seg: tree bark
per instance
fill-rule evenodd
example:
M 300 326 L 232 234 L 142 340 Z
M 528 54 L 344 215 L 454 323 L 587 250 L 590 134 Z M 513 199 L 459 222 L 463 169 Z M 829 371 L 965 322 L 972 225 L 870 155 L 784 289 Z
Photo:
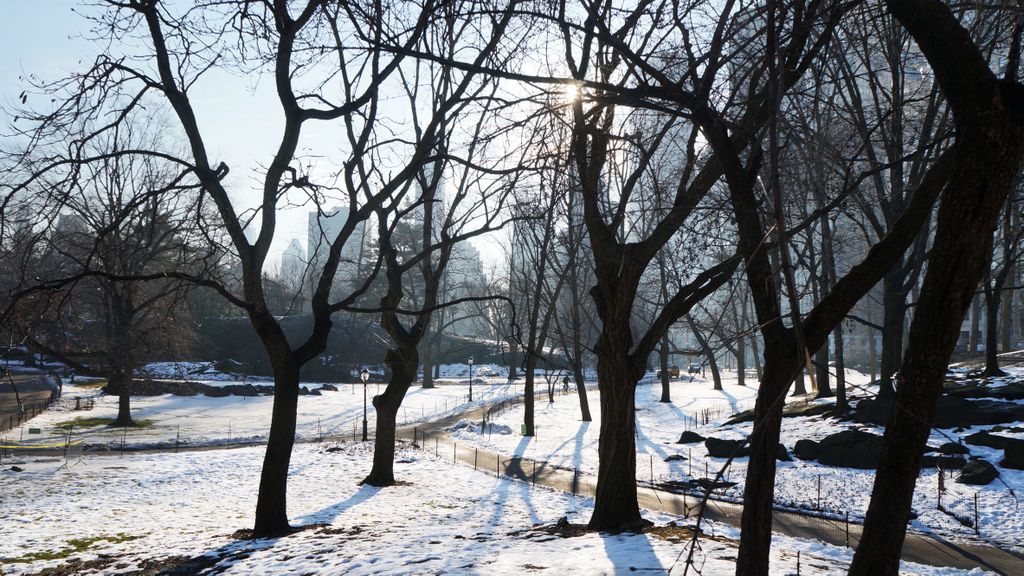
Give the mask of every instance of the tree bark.
M 396 444 L 397 413 L 407 392 L 414 382 L 409 373 L 415 374 L 418 368 L 418 357 L 409 358 L 410 364 L 395 365 L 393 360 L 388 362 L 392 370 L 392 376 L 383 394 L 374 396 L 372 402 L 375 411 L 376 419 L 373 458 L 371 470 L 361 483 L 373 486 L 381 487 L 394 485 L 394 463 Z M 388 359 L 396 355 L 389 350 Z
M 287 483 L 290 460 L 294 443 L 299 383 L 299 367 L 289 358 L 272 358 L 271 364 L 274 370 L 275 386 L 271 425 L 262 470 L 257 500 L 253 536 L 260 537 L 279 534 L 290 529 L 287 513 Z
M 985 280 L 986 284 L 984 294 L 986 314 L 985 333 L 985 367 L 982 377 L 997 377 L 1006 376 L 1005 372 L 1000 369 L 998 355 L 999 333 L 999 312 L 1002 294 L 997 281 L 995 286 L 989 287 L 989 280 Z
M 131 416 L 130 404 L 131 396 L 132 374 L 123 372 L 116 372 L 110 376 L 108 384 L 118 395 L 118 414 L 114 421 L 111 422 L 110 426 L 115 427 L 134 427 L 136 425 Z
M 883 307 L 884 313 L 883 322 L 881 364 L 880 371 L 879 398 L 891 398 L 895 391 L 893 380 L 893 375 L 898 371 L 902 361 L 904 329 L 907 293 L 902 289 L 902 279 L 899 269 L 894 269 L 887 273 L 883 281 Z
M 661 377 L 660 376 L 661 386 L 661 395 L 660 402 L 665 403 L 671 403 L 669 364 L 669 341 L 667 332 L 661 337 L 661 343 L 659 347 L 659 362 Z
M 592 417 L 590 412 L 588 396 L 585 384 L 585 377 L 581 361 L 577 360 L 573 366 L 576 385 L 580 403 L 581 417 L 581 421 L 588 422 L 592 421 Z
M 950 358 L 957 341 L 963 319 L 985 267 L 987 249 L 1001 209 L 1024 158 L 1024 104 L 1017 96 L 1024 86 L 997 81 L 977 45 L 945 4 L 936 0 L 887 0 L 888 8 L 912 35 L 929 61 L 953 112 L 956 130 L 957 161 L 938 212 L 936 230 L 927 272 L 916 305 L 906 357 L 901 370 L 901 383 L 883 440 L 883 448 L 861 539 L 849 571 L 854 575 L 896 575 L 922 456 Z
M 596 489 L 594 510 L 588 525 L 590 529 L 607 531 L 622 530 L 635 530 L 643 525 L 637 501 L 635 426 L 635 388 L 643 372 L 642 367 L 629 366 L 627 350 L 612 349 L 612 344 L 606 343 L 598 357 L 598 371 L 601 413 L 598 483 Z
M 848 411 L 848 404 L 846 391 L 845 368 L 844 342 L 843 328 L 841 324 L 833 331 L 833 336 L 835 349 L 834 354 L 835 359 L 836 381 L 836 412 L 841 414 Z

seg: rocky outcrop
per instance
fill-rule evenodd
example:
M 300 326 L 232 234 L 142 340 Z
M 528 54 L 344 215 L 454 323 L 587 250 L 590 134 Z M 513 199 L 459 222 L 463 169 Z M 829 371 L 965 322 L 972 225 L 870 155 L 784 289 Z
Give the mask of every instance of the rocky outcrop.
M 817 460 L 820 454 L 820 446 L 818 442 L 807 439 L 801 439 L 794 444 L 793 453 L 799 460 Z
M 819 442 L 820 451 L 818 461 L 824 465 L 863 469 L 875 469 L 878 463 L 883 443 L 882 437 L 865 431 L 851 429 L 832 434 L 826 437 Z
M 937 428 L 948 428 L 1009 423 L 1024 420 L 1024 405 L 999 400 L 983 399 L 972 400 L 957 396 L 943 395 L 938 400 L 933 425 Z M 854 420 L 858 422 L 885 425 L 892 408 L 892 399 L 864 399 L 857 404 L 854 414 Z
M 703 442 L 706 438 L 692 431 L 684 431 L 681 435 L 679 439 L 676 443 L 679 444 L 686 444 L 690 443 Z

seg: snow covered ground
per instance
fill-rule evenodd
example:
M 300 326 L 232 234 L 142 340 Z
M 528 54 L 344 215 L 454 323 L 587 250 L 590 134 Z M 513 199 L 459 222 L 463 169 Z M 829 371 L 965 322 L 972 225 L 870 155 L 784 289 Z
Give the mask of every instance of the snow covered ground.
M 400 449 L 395 473 L 409 485 L 380 489 L 356 485 L 370 468 L 369 444 L 344 442 L 331 452 L 326 444 L 306 444 L 295 448 L 289 491 L 289 510 L 294 526 L 316 526 L 279 539 L 241 540 L 231 534 L 250 525 L 262 457 L 261 448 L 118 456 L 92 456 L 67 470 L 49 458 L 21 462 L 22 472 L 0 471 L 0 523 L 5 529 L 0 544 L 0 574 L 27 574 L 58 565 L 73 565 L 81 574 L 113 574 L 194 560 L 191 574 L 204 567 L 217 574 L 514 574 L 536 572 L 555 574 L 621 574 L 634 572 L 683 574 L 686 537 L 666 523 L 681 520 L 667 515 L 650 515 L 660 529 L 647 534 L 586 534 L 566 539 L 533 528 L 540 523 L 549 526 L 565 515 L 571 523 L 585 523 L 591 510 L 592 501 L 478 472 L 409 448 Z M 853 552 L 815 542 L 775 536 L 772 559 L 773 573 L 796 573 L 797 551 L 801 556 L 801 574 L 843 574 Z M 703 576 L 734 574 L 736 530 L 720 525 L 709 528 L 715 539 L 703 538 L 697 556 Z M 905 574 L 960 574 L 964 572 L 903 564 Z
M 116 417 L 118 398 L 101 393 L 97 387 L 77 380 L 81 386 L 65 382 L 63 398 L 45 413 L 0 436 L 7 439 L 45 442 L 65 434 L 67 423 L 80 422 L 73 427 L 74 436 L 83 438 L 86 446 L 119 448 L 123 439 L 128 447 L 174 446 L 177 441 L 183 445 L 211 445 L 264 440 L 269 429 L 273 400 L 272 396 L 231 396 L 216 398 L 204 396 L 132 396 L 132 417 L 145 425 L 135 429 L 112 429 L 102 425 L 102 420 Z M 468 377 L 456 383 L 444 382 L 429 390 L 415 385 L 409 390 L 398 416 L 400 424 L 410 424 L 448 415 L 467 408 L 522 394 L 522 384 L 509 384 L 505 377 L 482 378 L 474 375 L 474 403 L 468 404 Z M 338 384 L 337 391 L 324 390 L 320 395 L 299 396 L 297 434 L 300 439 L 313 439 L 330 436 L 362 434 L 363 388 L 361 384 Z M 371 383 L 367 386 L 368 426 L 372 434 L 375 424 L 375 412 L 370 401 L 386 385 Z M 75 410 L 75 405 L 90 398 L 96 403 L 91 411 Z M 211 380 L 224 384 L 243 384 L 241 380 L 226 380 L 215 374 Z M 40 429 L 38 437 L 27 433 L 31 429 Z M 320 384 L 302 383 L 310 389 L 318 388 Z
M 672 383 L 672 404 L 660 403 L 660 384 L 640 385 L 637 391 L 637 479 L 658 482 L 713 476 L 727 460 L 709 457 L 703 443 L 675 444 L 683 430 L 692 430 L 704 436 L 732 439 L 743 438 L 751 432 L 751 423 L 720 426 L 734 412 L 752 407 L 757 388 L 737 386 L 734 373 L 724 373 L 724 391 L 714 391 L 709 380 L 683 378 Z M 468 443 L 500 452 L 548 462 L 596 476 L 598 465 L 597 445 L 600 427 L 599 392 L 591 391 L 592 422 L 581 422 L 578 402 L 575 396 L 559 396 L 553 405 L 540 400 L 536 408 L 537 436 L 526 440 L 519 433 L 524 408 L 520 405 L 493 418 L 495 430 L 481 435 L 479 427 L 467 426 L 450 433 L 461 443 Z M 852 519 L 862 518 L 869 502 L 875 471 L 830 467 L 797 459 L 778 463 L 776 502 L 789 507 L 830 511 L 841 515 L 848 512 Z M 943 504 L 964 516 L 973 516 L 973 499 L 978 496 L 979 522 L 982 537 L 1017 546 L 1024 546 L 1024 509 L 1011 490 L 1024 486 L 1024 471 L 1000 468 L 1001 478 L 986 486 L 964 486 L 947 477 Z M 937 508 L 938 472 L 925 469 L 919 478 L 913 509 L 921 516 L 911 524 L 915 529 L 936 531 L 950 537 L 972 537 L 974 533 Z M 798 439 L 818 440 L 839 430 L 834 420 L 817 417 L 784 418 L 781 441 L 790 451 Z M 738 457 L 727 471 L 726 479 L 738 484 L 725 495 L 741 498 L 748 459 Z M 949 431 L 935 431 L 928 444 L 936 446 L 989 427 L 977 427 L 952 436 Z M 1002 458 L 1002 451 L 968 445 L 972 452 L 997 465 Z M 846 376 L 854 387 L 866 388 L 869 377 L 852 371 Z M 882 427 L 859 426 L 880 435 Z M 703 425 L 703 415 L 708 414 L 714 421 Z M 682 460 L 664 461 L 672 455 L 683 456 Z

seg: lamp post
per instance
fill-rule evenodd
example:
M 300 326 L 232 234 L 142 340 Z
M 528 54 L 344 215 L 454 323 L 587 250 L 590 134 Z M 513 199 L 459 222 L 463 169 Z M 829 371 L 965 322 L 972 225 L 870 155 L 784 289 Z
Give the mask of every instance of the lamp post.
M 473 401 L 472 393 L 473 377 L 473 371 L 474 357 L 470 356 L 468 359 L 469 369 L 469 402 Z
M 363 384 L 364 392 L 364 409 L 363 420 L 362 441 L 367 441 L 368 437 L 367 424 L 367 385 L 370 374 L 366 368 L 363 368 L 360 373 L 360 377 Z

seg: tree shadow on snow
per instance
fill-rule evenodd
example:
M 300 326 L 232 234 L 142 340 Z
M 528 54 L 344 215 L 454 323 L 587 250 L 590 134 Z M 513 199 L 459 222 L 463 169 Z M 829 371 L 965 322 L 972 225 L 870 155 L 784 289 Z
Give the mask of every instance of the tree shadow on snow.
M 624 532 L 620 534 L 600 533 L 607 557 L 613 564 L 615 574 L 645 573 L 650 574 L 665 574 L 667 570 L 655 553 L 648 534 Z
M 306 515 L 297 519 L 303 524 L 330 524 L 338 517 L 348 510 L 364 502 L 378 493 L 382 488 L 364 484 L 360 486 L 359 490 L 350 496 L 345 500 L 325 507 L 318 511 Z

